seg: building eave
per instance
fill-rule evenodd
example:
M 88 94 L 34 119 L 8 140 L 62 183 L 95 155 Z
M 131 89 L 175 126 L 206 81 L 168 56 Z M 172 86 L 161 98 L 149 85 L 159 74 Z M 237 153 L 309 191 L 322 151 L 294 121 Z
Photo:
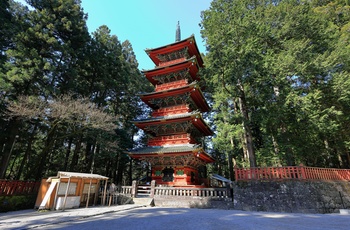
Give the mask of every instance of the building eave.
M 191 58 L 166 66 L 159 67 L 149 70 L 143 70 L 141 71 L 146 78 L 154 85 L 160 84 L 159 83 L 159 82 L 152 77 L 159 75 L 162 75 L 175 72 L 186 69 L 187 67 L 189 70 L 189 72 L 193 80 L 200 80 L 200 79 L 197 75 L 199 68 L 198 62 L 196 56 L 192 56 Z
M 140 96 L 141 100 L 143 101 L 149 106 L 153 109 L 157 109 L 149 102 L 151 99 L 158 98 L 165 98 L 174 95 L 181 95 L 186 93 L 190 93 L 193 101 L 198 107 L 201 111 L 202 112 L 207 112 L 211 109 L 210 108 L 207 102 L 204 97 L 203 93 L 200 88 L 198 82 L 194 82 L 182 87 L 176 88 L 160 91 L 148 93 L 141 94 L 137 95 Z
M 182 48 L 187 46 L 190 48 L 190 52 L 197 56 L 199 66 L 202 67 L 203 65 L 203 60 L 200 53 L 197 45 L 195 39 L 194 35 L 191 35 L 191 36 L 187 38 L 180 41 L 176 42 L 163 46 L 155 48 L 149 49 L 145 49 L 145 51 L 156 65 L 158 66 L 160 62 L 160 61 L 157 57 L 158 54 L 162 54 L 171 52 Z
M 145 157 L 158 157 L 177 156 L 193 154 L 194 155 L 203 161 L 207 163 L 211 163 L 215 161 L 215 159 L 205 152 L 203 148 L 199 145 L 193 144 L 186 144 L 188 145 L 184 145 L 162 146 L 144 147 L 142 148 L 134 149 L 127 151 L 127 154 L 133 158 L 137 159 Z

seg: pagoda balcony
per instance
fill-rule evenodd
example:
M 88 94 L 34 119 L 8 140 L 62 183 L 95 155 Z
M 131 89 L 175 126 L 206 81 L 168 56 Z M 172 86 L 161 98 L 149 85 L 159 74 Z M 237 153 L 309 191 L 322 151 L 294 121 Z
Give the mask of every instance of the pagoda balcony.
M 150 146 L 160 146 L 169 145 L 188 144 L 197 144 L 197 143 L 194 138 L 193 138 L 188 134 L 181 134 L 183 135 L 178 135 L 162 136 L 154 137 L 149 139 L 148 144 Z
M 174 106 L 162 108 L 156 110 L 152 113 L 152 117 L 166 116 L 178 114 L 187 113 L 191 112 L 191 111 L 188 105 L 184 105 L 184 104 L 182 105 Z
M 158 85 L 157 84 L 155 90 L 156 92 L 163 91 L 171 89 L 183 87 L 188 85 L 188 80 L 186 79 L 182 79 L 180 80 L 171 82 Z

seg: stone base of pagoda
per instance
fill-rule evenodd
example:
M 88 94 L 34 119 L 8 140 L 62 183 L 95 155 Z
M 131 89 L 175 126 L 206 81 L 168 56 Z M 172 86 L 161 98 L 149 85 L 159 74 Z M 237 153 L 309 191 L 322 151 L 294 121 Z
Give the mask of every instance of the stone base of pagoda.
M 156 166 L 152 168 L 152 180 L 155 180 L 157 186 L 161 186 L 184 187 L 204 187 L 208 186 L 203 183 L 201 183 L 201 181 L 198 177 L 198 170 L 192 167 L 182 166 Z

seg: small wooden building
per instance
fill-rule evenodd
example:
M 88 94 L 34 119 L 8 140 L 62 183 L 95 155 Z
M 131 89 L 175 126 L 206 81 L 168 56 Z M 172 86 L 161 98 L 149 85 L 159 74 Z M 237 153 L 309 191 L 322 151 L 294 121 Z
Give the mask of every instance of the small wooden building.
M 95 205 L 97 204 L 100 191 L 102 195 L 101 204 L 104 205 L 106 197 L 108 177 L 103 176 L 96 174 L 83 173 L 71 172 L 67 172 L 59 171 L 56 177 L 51 177 L 47 179 L 43 179 L 40 186 L 38 195 L 36 201 L 35 208 L 42 209 L 57 209 L 74 208 L 84 206 Z

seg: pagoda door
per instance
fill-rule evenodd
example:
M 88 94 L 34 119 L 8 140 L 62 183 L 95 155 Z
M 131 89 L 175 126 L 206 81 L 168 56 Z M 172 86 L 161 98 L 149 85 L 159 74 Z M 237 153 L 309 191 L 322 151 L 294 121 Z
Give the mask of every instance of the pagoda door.
M 174 170 L 173 168 L 169 168 L 165 167 L 167 168 L 163 169 L 162 174 L 163 172 L 163 176 L 162 181 L 165 182 L 172 182 L 174 179 Z

